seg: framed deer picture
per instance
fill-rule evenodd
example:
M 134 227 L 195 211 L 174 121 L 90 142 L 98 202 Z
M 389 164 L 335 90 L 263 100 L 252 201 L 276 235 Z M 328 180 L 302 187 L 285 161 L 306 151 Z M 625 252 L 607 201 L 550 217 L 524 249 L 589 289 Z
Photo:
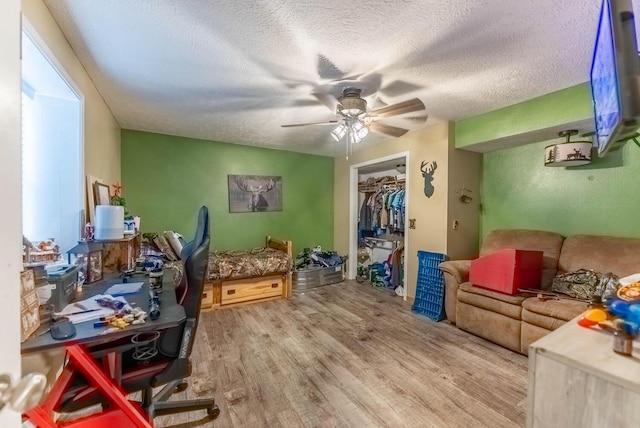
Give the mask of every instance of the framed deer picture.
M 282 178 L 278 176 L 235 175 L 234 175 L 228 175 L 229 213 L 282 211 Z

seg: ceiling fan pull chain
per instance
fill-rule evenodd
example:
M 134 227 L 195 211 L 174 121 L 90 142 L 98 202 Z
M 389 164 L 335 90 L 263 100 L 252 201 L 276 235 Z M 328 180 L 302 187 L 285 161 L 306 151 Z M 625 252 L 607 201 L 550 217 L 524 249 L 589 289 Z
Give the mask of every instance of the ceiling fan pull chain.
M 346 145 L 346 160 L 348 160 L 351 153 L 350 135 L 351 131 L 350 127 L 347 127 L 347 131 L 346 142 L 345 147 Z

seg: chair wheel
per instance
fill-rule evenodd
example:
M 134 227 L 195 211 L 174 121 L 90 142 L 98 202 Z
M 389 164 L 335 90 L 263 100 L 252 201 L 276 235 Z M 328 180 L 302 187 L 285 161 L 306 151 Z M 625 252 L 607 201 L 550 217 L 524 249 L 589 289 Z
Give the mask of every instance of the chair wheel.
M 220 413 L 219 407 L 216 405 L 215 404 L 212 408 L 208 408 L 207 411 L 207 413 L 210 419 L 214 419 L 218 417 Z
M 188 387 L 188 383 L 186 380 L 182 380 L 181 382 L 177 384 L 174 390 L 175 393 L 179 393 L 185 391 Z

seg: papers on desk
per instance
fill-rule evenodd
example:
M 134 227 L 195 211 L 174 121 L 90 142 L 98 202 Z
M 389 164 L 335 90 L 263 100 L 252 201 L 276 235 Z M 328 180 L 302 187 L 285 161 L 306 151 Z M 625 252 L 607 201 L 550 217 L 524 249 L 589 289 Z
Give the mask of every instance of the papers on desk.
M 140 291 L 144 283 L 142 282 L 135 282 L 131 283 L 121 283 L 115 284 L 108 288 L 105 293 L 113 296 L 136 293 Z
M 96 300 L 101 298 L 105 298 L 122 301 L 125 305 L 129 305 L 125 298 L 121 297 L 114 297 L 107 295 L 96 295 L 87 299 L 69 304 L 63 310 L 58 313 L 55 313 L 56 316 L 64 316 L 68 318 L 72 324 L 76 324 L 109 316 L 114 315 L 115 311 L 110 308 L 106 308 L 99 305 Z

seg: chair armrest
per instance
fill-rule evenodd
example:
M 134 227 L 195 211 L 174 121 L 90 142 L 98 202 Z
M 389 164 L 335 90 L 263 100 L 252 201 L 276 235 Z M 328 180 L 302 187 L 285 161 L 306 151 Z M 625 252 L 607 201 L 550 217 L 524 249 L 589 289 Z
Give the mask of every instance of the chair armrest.
M 193 340 L 192 336 L 195 332 L 195 328 L 197 320 L 193 318 L 186 319 L 179 350 L 179 354 L 168 366 L 164 371 L 155 376 L 153 383 L 154 386 L 162 385 L 172 381 L 190 376 L 192 368 L 189 358 L 193 344 Z
M 443 271 L 443 273 L 451 275 L 455 279 L 458 284 L 461 284 L 468 281 L 469 277 L 470 263 L 472 262 L 469 260 L 453 260 L 451 261 L 447 261 L 440 263 L 438 267 Z

